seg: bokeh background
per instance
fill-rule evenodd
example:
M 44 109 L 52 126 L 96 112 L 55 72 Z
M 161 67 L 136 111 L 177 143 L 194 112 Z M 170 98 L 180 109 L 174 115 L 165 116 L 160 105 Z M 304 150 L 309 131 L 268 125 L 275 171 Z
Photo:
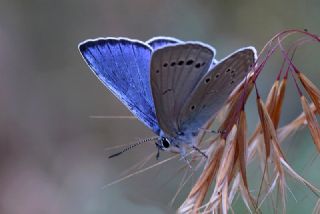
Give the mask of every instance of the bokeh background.
M 183 172 L 179 171 L 184 162 L 178 160 L 174 160 L 110 187 L 105 185 L 127 174 L 129 168 L 155 151 L 154 145 L 144 145 L 115 159 L 107 159 L 108 155 L 118 150 L 106 151 L 107 147 L 130 143 L 140 138 L 152 136 L 151 132 L 142 124 L 135 120 L 119 120 L 91 119 L 90 115 L 130 115 L 129 111 L 96 79 L 82 59 L 77 49 L 78 43 L 89 38 L 112 36 L 119 36 L 145 40 L 158 35 L 172 36 L 184 40 L 199 40 L 213 45 L 217 50 L 218 60 L 242 46 L 254 45 L 258 50 L 276 33 L 288 28 L 306 28 L 311 32 L 320 34 L 320 2 L 316 0 L 258 1 L 249 0 L 229 1 L 201 0 L 197 1 L 185 0 L 135 0 L 93 0 L 89 1 L 77 0 L 29 0 L 0 0 L 0 210 L 0 214 L 75 213 L 173 213 L 183 200 L 196 177 L 194 176 L 172 206 L 169 204 L 177 189 Z M 295 169 L 319 187 L 320 183 L 319 161 L 313 144 L 307 130 L 301 130 L 283 146 L 289 161 Z M 316 199 L 309 191 L 300 184 L 288 178 L 288 187 L 292 192 L 287 195 L 288 213 L 311 213 Z M 316 84 L 320 85 L 319 68 L 319 48 L 313 44 L 299 49 L 295 61 Z M 294 87 L 289 87 L 282 124 L 289 121 L 301 112 L 298 97 Z M 274 60 L 267 67 L 259 82 L 259 88 L 264 98 L 272 84 L 281 62 L 280 57 Z M 248 104 L 247 109 L 253 114 L 249 116 L 249 127 L 253 128 L 257 118 L 253 99 Z M 235 213 L 248 213 L 239 199 L 234 204 Z M 252 163 L 249 175 L 250 182 L 257 183 L 254 171 L 258 168 Z M 264 206 L 265 213 L 272 213 L 270 206 Z M 161 160 L 171 155 L 162 154 Z M 153 156 L 151 162 L 156 163 Z

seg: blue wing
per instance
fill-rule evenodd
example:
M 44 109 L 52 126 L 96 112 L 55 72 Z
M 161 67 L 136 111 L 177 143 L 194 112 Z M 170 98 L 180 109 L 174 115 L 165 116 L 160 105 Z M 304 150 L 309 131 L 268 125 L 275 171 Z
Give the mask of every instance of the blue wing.
M 89 66 L 103 84 L 142 122 L 151 129 L 154 133 L 159 134 L 160 130 L 158 124 L 155 113 L 155 109 L 151 93 L 150 82 L 150 64 L 152 48 L 151 47 L 141 42 L 122 38 L 103 38 L 99 39 L 83 41 L 79 46 L 79 49 L 85 60 Z
M 153 49 L 154 50 L 156 50 L 163 47 L 170 45 L 179 43 L 183 43 L 183 41 L 177 39 L 172 37 L 166 37 L 160 36 L 162 37 L 156 37 L 149 39 L 151 40 L 149 40 L 145 42 L 150 45 Z

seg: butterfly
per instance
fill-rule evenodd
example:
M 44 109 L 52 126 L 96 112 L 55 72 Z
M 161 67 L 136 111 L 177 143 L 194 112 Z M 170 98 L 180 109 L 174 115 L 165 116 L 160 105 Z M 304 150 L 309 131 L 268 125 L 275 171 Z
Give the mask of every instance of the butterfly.
M 124 38 L 107 37 L 87 40 L 79 44 L 79 50 L 87 64 L 102 83 L 142 122 L 158 136 L 151 139 L 156 141 L 158 151 L 157 158 L 160 150 L 172 150 L 180 151 L 181 156 L 185 157 L 187 148 L 192 148 L 203 154 L 196 146 L 196 140 L 200 130 L 218 111 L 223 105 L 232 91 L 247 76 L 251 65 L 256 61 L 256 51 L 254 47 L 241 48 L 220 61 L 215 59 L 215 49 L 209 45 L 199 42 L 186 42 L 170 37 L 155 37 L 145 42 Z M 114 157 L 138 144 L 135 144 L 109 157 Z M 151 140 L 147 139 L 139 143 Z

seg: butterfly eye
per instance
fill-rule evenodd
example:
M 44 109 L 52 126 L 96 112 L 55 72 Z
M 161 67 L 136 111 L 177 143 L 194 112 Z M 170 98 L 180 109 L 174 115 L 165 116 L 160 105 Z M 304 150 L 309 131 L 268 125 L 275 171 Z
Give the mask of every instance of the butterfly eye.
M 170 147 L 170 143 L 168 139 L 164 137 L 161 138 L 162 147 L 165 148 L 169 148 Z

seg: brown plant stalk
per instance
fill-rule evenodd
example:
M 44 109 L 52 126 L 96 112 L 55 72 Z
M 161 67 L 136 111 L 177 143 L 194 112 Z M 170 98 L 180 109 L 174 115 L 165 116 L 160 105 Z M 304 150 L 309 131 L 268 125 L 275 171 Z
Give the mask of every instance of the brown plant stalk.
M 293 57 L 297 48 L 304 44 L 313 42 L 318 43 L 320 40 L 318 36 L 302 30 L 286 30 L 274 36 L 265 46 L 262 50 L 257 61 L 245 80 L 233 91 L 225 105 L 217 117 L 221 124 L 219 129 L 221 132 L 218 137 L 212 138 L 207 145 L 208 158 L 205 162 L 202 172 L 184 202 L 180 207 L 178 213 L 227 213 L 232 211 L 232 203 L 238 193 L 250 212 L 259 213 L 261 204 L 269 197 L 274 201 L 271 193 L 278 189 L 280 193 L 282 213 L 286 213 L 286 176 L 290 176 L 303 184 L 319 197 L 320 191 L 313 185 L 307 181 L 293 169 L 287 161 L 281 147 L 282 142 L 301 128 L 308 127 L 315 145 L 320 153 L 320 128 L 316 116 L 320 111 L 320 91 L 293 63 Z M 287 84 L 287 77 L 290 72 L 294 72 L 312 101 L 310 105 L 302 92 L 300 86 L 296 83 L 303 109 L 302 113 L 295 119 L 279 128 L 281 115 Z M 265 102 L 260 97 L 256 84 L 256 80 L 264 69 L 265 65 L 278 49 L 282 55 L 284 62 Z M 247 137 L 248 133 L 245 105 L 255 86 L 257 95 L 256 102 L 259 117 L 259 121 L 250 137 Z M 247 175 L 248 164 L 255 160 L 260 160 L 261 170 L 261 184 L 258 190 L 252 191 Z M 283 44 L 288 38 L 295 36 L 301 36 L 289 44 L 289 48 L 285 49 Z M 319 211 L 319 201 L 315 207 L 315 212 Z M 283 75 L 283 68 L 287 64 L 287 70 Z M 276 202 L 273 207 L 276 211 Z M 210 122 L 206 128 L 210 127 Z

